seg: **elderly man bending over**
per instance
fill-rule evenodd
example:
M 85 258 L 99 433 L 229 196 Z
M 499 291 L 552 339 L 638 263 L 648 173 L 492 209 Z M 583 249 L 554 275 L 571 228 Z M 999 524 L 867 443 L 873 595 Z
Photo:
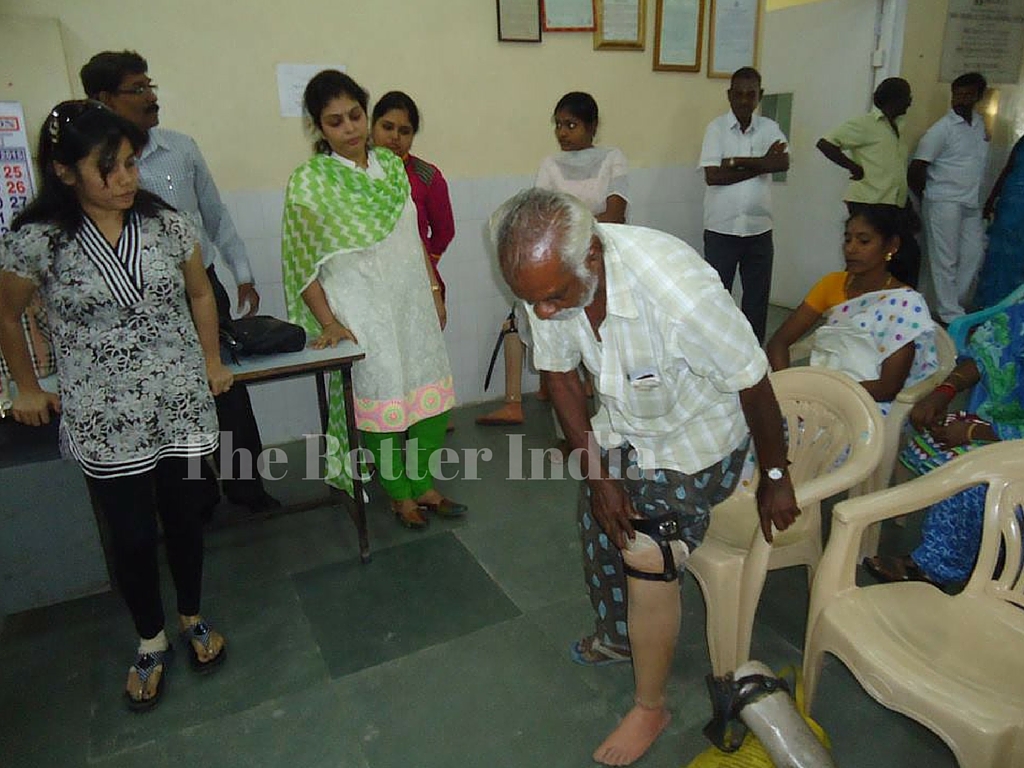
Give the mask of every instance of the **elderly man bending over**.
M 688 555 L 702 542 L 712 507 L 727 497 L 736 485 L 752 437 L 762 475 L 757 494 L 761 529 L 770 542 L 773 528 L 786 529 L 799 514 L 788 472 L 780 409 L 767 377 L 768 363 L 746 319 L 735 306 L 714 270 L 689 246 L 668 234 L 638 227 L 597 223 L 589 211 L 572 196 L 533 188 L 511 198 L 491 217 L 491 233 L 504 277 L 513 292 L 525 302 L 534 342 L 534 360 L 548 385 L 553 405 L 586 479 L 581 488 L 580 519 L 587 582 L 597 617 L 597 632 L 574 646 L 573 658 L 587 664 L 594 651 L 633 662 L 636 689 L 635 706 L 594 753 L 594 760 L 609 765 L 629 765 L 644 753 L 670 721 L 664 694 L 681 619 L 678 580 Z M 581 361 L 591 371 L 601 407 L 591 420 L 576 368 Z

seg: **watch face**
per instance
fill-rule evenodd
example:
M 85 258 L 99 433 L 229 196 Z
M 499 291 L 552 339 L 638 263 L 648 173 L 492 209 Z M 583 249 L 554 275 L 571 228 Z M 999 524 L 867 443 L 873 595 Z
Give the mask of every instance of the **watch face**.
M 784 474 L 782 469 L 775 467 L 768 469 L 766 473 L 768 478 L 774 481 L 781 480 Z

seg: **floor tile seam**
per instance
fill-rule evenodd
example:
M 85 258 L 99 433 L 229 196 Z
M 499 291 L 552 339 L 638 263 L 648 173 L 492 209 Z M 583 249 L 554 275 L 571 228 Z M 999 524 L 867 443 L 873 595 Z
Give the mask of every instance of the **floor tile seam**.
M 328 672 L 328 682 L 332 684 L 375 671 L 380 671 L 390 666 L 406 661 L 424 653 L 436 649 L 442 649 L 447 645 L 470 638 L 477 634 L 505 624 L 524 620 L 524 614 L 520 613 L 519 615 L 499 620 L 476 628 L 468 632 L 447 639 L 443 641 L 424 646 L 405 654 L 392 658 L 336 676 L 331 676 Z
M 455 538 L 471 557 L 474 561 L 484 572 L 490 580 L 518 611 L 520 616 L 525 615 L 526 609 L 518 603 L 505 587 L 498 579 L 495 573 L 490 570 L 485 563 L 481 561 L 469 544 L 462 537 L 459 531 L 453 531 Z

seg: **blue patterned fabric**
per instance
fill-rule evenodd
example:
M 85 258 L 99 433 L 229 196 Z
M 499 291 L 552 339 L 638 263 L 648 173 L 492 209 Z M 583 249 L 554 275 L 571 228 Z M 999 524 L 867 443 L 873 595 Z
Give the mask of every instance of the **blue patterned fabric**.
M 1008 170 L 995 209 L 994 219 L 988 231 L 988 247 L 984 263 L 979 276 L 974 302 L 979 309 L 993 306 L 1024 282 L 1024 147 L 1024 136 L 1015 144 L 1008 162 Z
M 1016 304 L 995 315 L 977 328 L 968 341 L 967 357 L 974 360 L 981 377 L 971 394 L 967 411 L 991 425 L 1001 440 L 1020 439 L 1024 433 L 1024 304 Z M 971 573 L 980 546 L 985 493 L 985 486 L 979 485 L 965 490 L 930 507 L 924 521 L 921 544 L 910 555 L 928 578 L 940 583 L 965 581 Z M 909 467 L 920 466 L 920 448 L 928 436 L 917 436 L 900 459 Z M 932 468 L 956 457 L 957 452 L 932 452 L 926 467 Z M 964 446 L 969 450 L 981 443 Z

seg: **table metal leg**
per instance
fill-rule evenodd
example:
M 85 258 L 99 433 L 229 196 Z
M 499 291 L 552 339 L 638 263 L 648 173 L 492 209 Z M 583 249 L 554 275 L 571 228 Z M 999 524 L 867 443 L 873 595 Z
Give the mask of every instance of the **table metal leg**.
M 361 476 L 361 469 L 355 459 L 360 444 L 355 415 L 354 398 L 351 371 L 351 363 L 341 369 L 345 402 L 347 429 L 350 455 L 353 459 L 352 473 L 354 509 L 352 515 L 358 534 L 360 558 L 363 563 L 368 563 L 371 559 L 368 534 L 363 487 Z

